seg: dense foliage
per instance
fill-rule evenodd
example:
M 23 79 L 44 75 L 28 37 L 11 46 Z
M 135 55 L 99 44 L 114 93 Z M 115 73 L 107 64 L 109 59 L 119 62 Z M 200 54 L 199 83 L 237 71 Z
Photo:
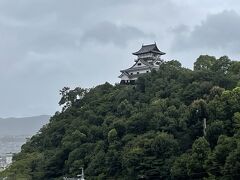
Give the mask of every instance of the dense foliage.
M 11 178 L 40 180 L 47 179 L 60 179 L 65 176 L 72 177 L 80 173 L 80 167 L 84 167 L 87 179 L 213 179 L 240 179 L 240 86 L 240 62 L 232 61 L 225 56 L 218 59 L 210 56 L 200 56 L 194 64 L 194 70 L 183 68 L 178 61 L 170 61 L 162 64 L 159 70 L 143 76 L 139 78 L 135 85 L 112 85 L 108 83 L 89 89 L 77 88 L 73 90 L 65 87 L 61 92 L 62 98 L 59 104 L 63 106 L 63 112 L 58 112 L 51 118 L 50 123 L 45 126 L 23 146 L 21 152 L 14 157 L 15 162 L 4 174 Z M 207 126 L 204 137 L 203 122 L 206 118 Z

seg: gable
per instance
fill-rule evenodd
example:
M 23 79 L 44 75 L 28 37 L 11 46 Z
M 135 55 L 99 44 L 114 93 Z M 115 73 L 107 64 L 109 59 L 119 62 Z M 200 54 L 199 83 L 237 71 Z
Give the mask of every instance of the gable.
M 140 61 L 142 60 L 138 60 L 131 68 L 135 68 L 144 67 L 148 67 L 142 62 Z
M 118 77 L 122 79 L 120 80 L 129 80 L 128 74 L 127 76 L 125 73 L 123 73 Z

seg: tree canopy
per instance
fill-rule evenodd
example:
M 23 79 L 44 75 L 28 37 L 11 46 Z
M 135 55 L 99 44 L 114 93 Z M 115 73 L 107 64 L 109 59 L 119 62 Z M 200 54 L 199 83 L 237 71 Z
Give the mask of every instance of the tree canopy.
M 240 179 L 240 67 L 240 62 L 230 60 L 226 55 L 218 59 L 212 56 L 201 55 L 194 64 L 194 70 L 183 68 L 179 62 L 175 60 L 163 63 L 158 71 L 154 71 L 139 78 L 134 85 L 123 85 L 119 84 L 113 85 L 106 83 L 87 90 L 79 87 L 72 90 L 66 87 L 60 91 L 62 97 L 59 104 L 63 106 L 62 112 L 58 112 L 51 118 L 50 123 L 41 128 L 39 132 L 30 139 L 27 143 L 22 146 L 21 152 L 14 156 L 14 162 L 2 175 L 10 178 L 35 180 L 52 179 L 60 179 L 65 176 L 73 177 L 81 172 L 80 168 L 84 167 L 87 179 Z M 204 118 L 207 125 L 205 136 L 203 129 Z

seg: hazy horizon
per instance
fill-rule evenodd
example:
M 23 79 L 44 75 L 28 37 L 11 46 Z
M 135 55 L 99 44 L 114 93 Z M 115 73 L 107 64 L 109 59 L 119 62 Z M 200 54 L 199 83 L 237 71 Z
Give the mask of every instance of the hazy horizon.
M 12 116 L 4 117 L 0 117 L 0 120 L 15 119 L 17 119 L 30 118 L 34 117 L 49 116 L 50 117 L 54 115 L 52 114 L 39 114 L 39 115 L 25 116 Z
M 36 134 L 43 126 L 44 125 L 48 123 L 49 121 L 50 116 L 46 115 L 41 115 L 39 116 L 30 117 L 14 118 L 0 118 L 0 155 L 11 152 L 14 153 L 19 152 L 22 145 L 26 142 L 26 138 L 28 138 Z
M 32 135 L 38 132 L 42 126 L 46 124 L 49 120 L 50 116 L 48 115 L 38 115 L 40 116 L 25 117 L 15 118 L 17 117 L 11 118 L 0 118 L 0 136 L 23 135 Z

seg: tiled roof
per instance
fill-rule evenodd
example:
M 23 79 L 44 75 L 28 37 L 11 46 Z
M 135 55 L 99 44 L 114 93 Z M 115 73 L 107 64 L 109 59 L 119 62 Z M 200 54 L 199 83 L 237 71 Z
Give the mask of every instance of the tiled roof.
M 144 59 L 140 59 L 137 61 L 139 61 L 145 65 L 146 66 L 134 67 L 137 63 L 137 62 L 131 67 L 127 69 L 119 71 L 122 72 L 127 72 L 141 70 L 149 69 L 150 67 L 150 69 L 154 67 L 154 65 L 149 63 L 149 62 L 142 60 Z
M 146 73 L 136 74 L 131 74 L 124 72 L 118 77 L 120 78 L 124 75 L 125 75 L 129 78 L 135 78 L 140 76 Z
M 157 46 L 156 44 L 151 44 L 149 45 L 142 45 L 141 49 L 138 51 L 133 53 L 133 55 L 138 55 L 151 52 L 156 53 L 162 55 L 166 54 L 165 53 L 160 51 Z
M 145 66 L 146 67 L 141 67 L 131 68 L 119 71 L 122 72 L 130 72 L 134 71 L 143 70 L 151 69 L 153 67 L 149 67 Z

